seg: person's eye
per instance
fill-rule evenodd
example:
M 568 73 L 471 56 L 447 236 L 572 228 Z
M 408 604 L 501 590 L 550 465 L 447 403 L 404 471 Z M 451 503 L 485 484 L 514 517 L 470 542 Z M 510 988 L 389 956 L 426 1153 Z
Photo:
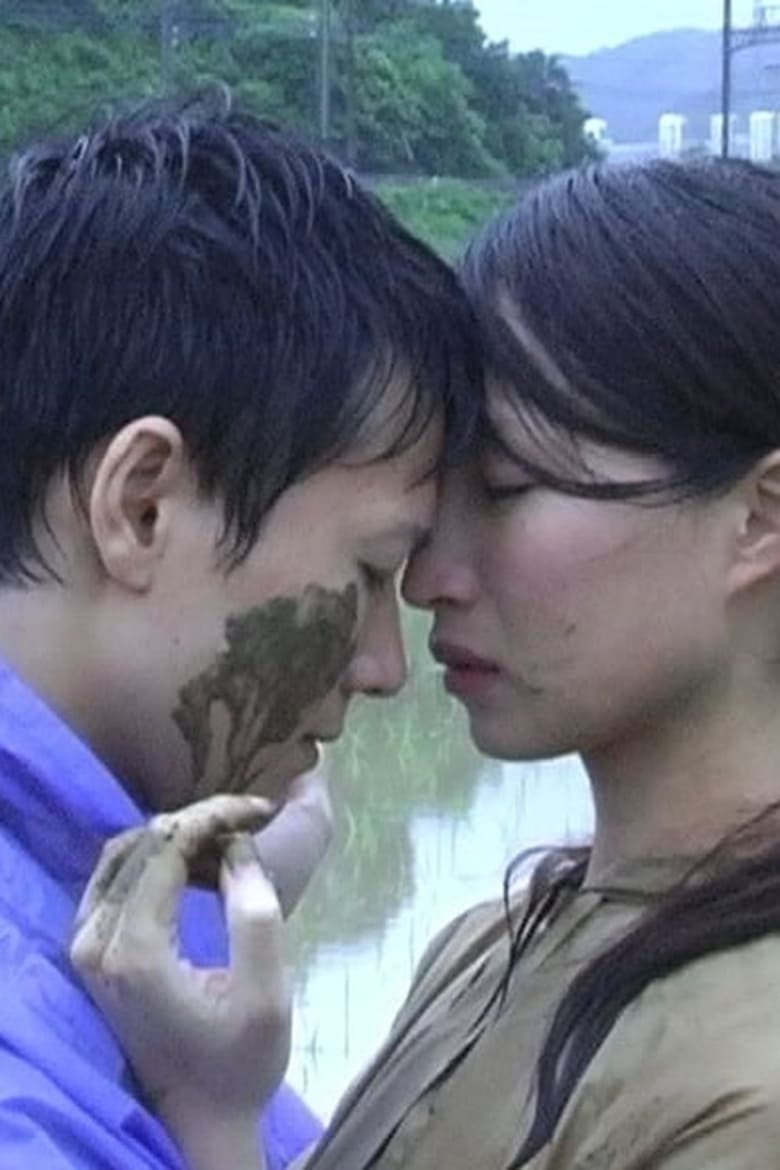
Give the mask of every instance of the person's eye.
M 489 504 L 498 504 L 506 502 L 517 502 L 525 496 L 532 490 L 534 485 L 530 483 L 495 483 L 483 478 L 481 485 L 483 497 Z

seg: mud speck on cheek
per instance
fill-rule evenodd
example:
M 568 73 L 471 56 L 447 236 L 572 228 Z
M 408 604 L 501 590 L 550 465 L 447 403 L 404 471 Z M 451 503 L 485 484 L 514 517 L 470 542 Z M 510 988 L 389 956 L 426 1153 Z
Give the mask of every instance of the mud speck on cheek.
M 257 762 L 264 748 L 291 739 L 305 710 L 324 698 L 343 676 L 354 652 L 358 618 L 358 587 L 352 582 L 341 593 L 311 583 L 299 597 L 280 597 L 227 620 L 225 633 L 226 647 L 209 668 L 183 686 L 173 718 L 190 749 L 193 784 L 198 792 L 213 766 L 220 767 L 224 774 L 209 777 L 211 790 L 244 791 L 262 776 L 262 765 Z M 214 765 L 214 756 L 224 762 Z

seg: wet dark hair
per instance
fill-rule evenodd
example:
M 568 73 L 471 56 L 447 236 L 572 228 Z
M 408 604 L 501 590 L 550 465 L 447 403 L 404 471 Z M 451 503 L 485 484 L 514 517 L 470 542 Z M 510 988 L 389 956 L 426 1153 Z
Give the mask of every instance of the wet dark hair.
M 513 210 L 489 226 L 468 251 L 461 274 L 478 314 L 487 356 L 534 440 L 519 452 L 487 424 L 487 439 L 503 448 L 540 481 L 575 494 L 604 498 L 697 495 L 730 486 L 760 457 L 780 443 L 780 174 L 737 160 L 704 160 L 684 164 L 662 161 L 633 166 L 599 166 L 561 176 L 536 188 Z M 594 479 L 574 460 L 548 459 L 544 438 L 560 432 L 659 458 L 667 470 L 658 478 L 623 485 Z
M 462 276 L 477 311 L 488 365 L 497 372 L 507 402 L 514 405 L 531 441 L 516 448 L 486 418 L 483 434 L 539 482 L 572 494 L 597 498 L 661 500 L 700 496 L 726 489 L 780 441 L 780 174 L 739 161 L 711 161 L 586 169 L 545 183 L 476 241 L 466 259 Z M 523 1167 L 549 1142 L 576 1086 L 623 1011 L 649 984 L 697 958 L 780 930 L 780 806 L 775 805 L 726 839 L 680 883 L 660 898 L 625 935 L 600 954 L 573 979 L 556 1011 L 537 1062 L 534 1117 L 511 1167 Z M 561 897 L 583 884 L 588 852 L 547 857 L 535 874 L 525 912 L 513 931 L 509 974 Z M 657 457 L 664 471 L 654 478 L 627 484 L 597 480 L 577 459 L 545 445 L 561 433 Z
M 180 427 L 204 494 L 224 501 L 223 553 L 234 564 L 253 546 L 268 508 L 288 485 L 370 437 L 375 420 L 390 418 L 392 435 L 377 456 L 389 456 L 411 445 L 431 418 L 443 411 L 450 452 L 472 431 L 479 367 L 473 317 L 455 276 L 427 246 L 415 239 L 336 160 L 272 124 L 233 107 L 226 90 L 190 99 L 146 106 L 102 121 L 74 140 L 40 143 L 15 155 L 0 189 L 0 581 L 37 580 L 51 572 L 35 540 L 50 480 L 61 470 L 77 481 L 92 450 L 126 423 L 146 413 L 163 414 Z
M 693 864 L 680 882 L 658 897 L 633 927 L 586 965 L 572 980 L 554 1013 L 536 1067 L 536 1094 L 532 1124 L 508 1170 L 522 1170 L 549 1141 L 583 1075 L 627 1006 L 655 980 L 671 974 L 694 960 L 722 950 L 744 944 L 780 930 L 780 808 L 778 801 L 725 837 L 712 851 Z M 517 926 L 513 922 L 509 895 L 514 862 L 505 879 L 505 907 L 511 934 L 510 962 L 492 1003 L 504 998 L 512 970 L 531 944 L 539 927 L 553 915 L 563 899 L 582 886 L 588 866 L 589 850 L 552 850 L 534 870 L 524 911 Z

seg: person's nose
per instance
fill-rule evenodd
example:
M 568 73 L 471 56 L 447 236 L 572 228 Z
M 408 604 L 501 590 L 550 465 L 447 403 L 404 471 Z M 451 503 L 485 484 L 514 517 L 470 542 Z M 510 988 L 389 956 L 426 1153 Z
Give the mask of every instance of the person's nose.
M 468 606 L 476 600 L 478 589 L 478 578 L 475 566 L 475 542 L 473 538 L 474 525 L 469 504 L 469 482 L 465 475 L 452 475 L 445 481 L 433 529 L 426 541 L 415 550 L 407 565 L 402 582 L 402 596 L 407 603 L 418 608 L 433 609 L 443 606 Z
M 351 693 L 360 693 L 377 697 L 389 697 L 398 693 L 406 681 L 408 670 L 403 641 L 398 598 L 394 587 L 388 587 L 381 597 L 371 598 L 355 656 L 347 673 L 346 688 Z
M 431 610 L 444 606 L 467 606 L 476 598 L 477 588 L 476 576 L 465 559 L 457 555 L 457 550 L 443 548 L 440 540 L 434 537 L 430 542 L 416 551 L 407 564 L 402 583 L 402 597 L 412 607 Z
M 476 524 L 477 519 L 472 502 L 474 479 L 469 468 L 451 470 L 443 479 L 434 526 L 427 539 L 410 557 L 401 584 L 402 599 L 422 610 L 434 610 L 443 606 L 468 606 L 474 604 L 478 591 Z

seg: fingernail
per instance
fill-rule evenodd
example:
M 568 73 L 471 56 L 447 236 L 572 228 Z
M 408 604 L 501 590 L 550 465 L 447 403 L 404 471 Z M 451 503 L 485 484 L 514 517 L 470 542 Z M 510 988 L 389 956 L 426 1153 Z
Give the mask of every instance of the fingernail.
M 175 835 L 179 827 L 179 816 L 175 813 L 161 813 L 154 816 L 149 820 L 147 828 L 153 832 L 159 834 L 169 841 Z

